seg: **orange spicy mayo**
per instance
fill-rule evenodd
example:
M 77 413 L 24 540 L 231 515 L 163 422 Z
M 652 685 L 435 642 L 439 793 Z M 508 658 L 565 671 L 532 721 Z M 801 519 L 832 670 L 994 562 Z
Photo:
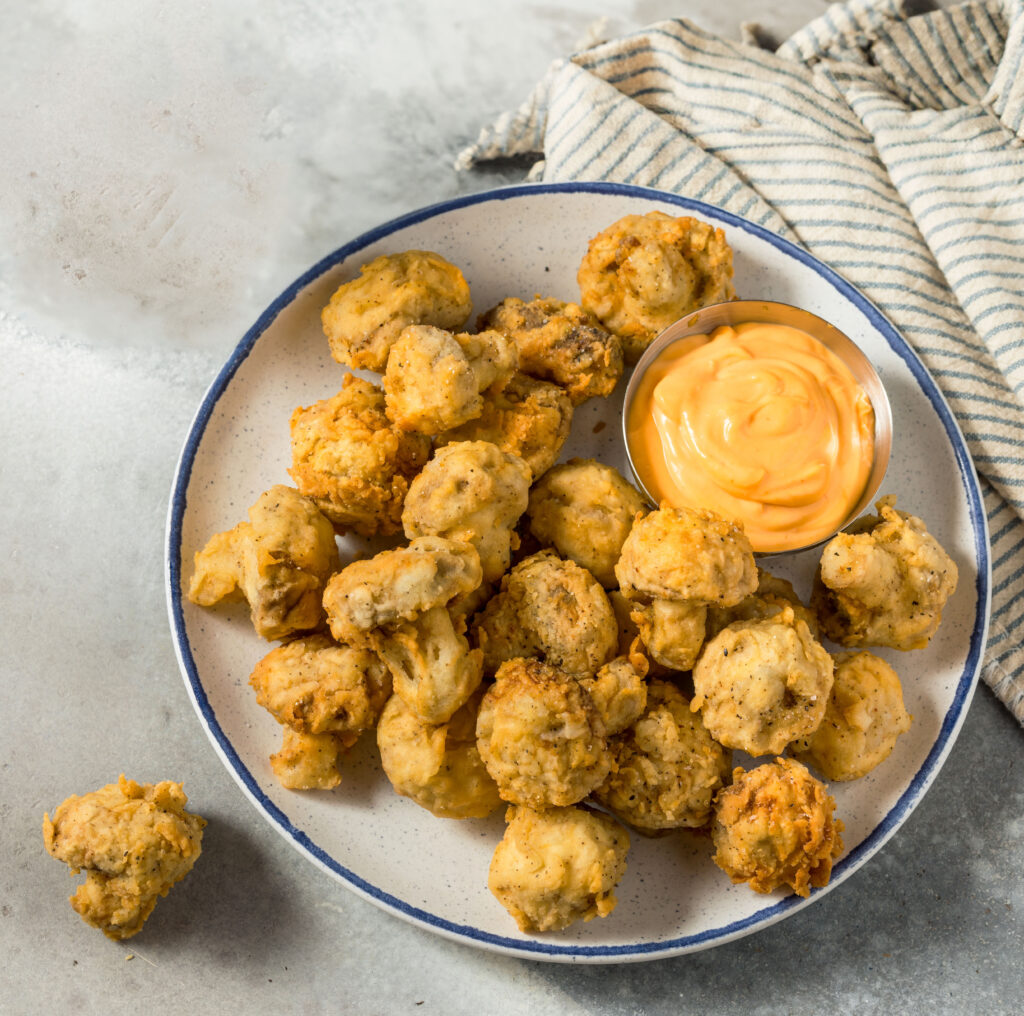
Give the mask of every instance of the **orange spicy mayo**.
M 756 552 L 788 551 L 823 540 L 847 521 L 861 495 L 871 471 L 874 447 L 874 413 L 869 399 L 847 366 L 816 338 L 791 326 L 749 322 L 715 329 L 710 336 L 691 336 L 671 344 L 652 362 L 640 382 L 627 419 L 627 436 L 634 468 L 651 497 L 678 507 L 707 508 L 741 523 Z

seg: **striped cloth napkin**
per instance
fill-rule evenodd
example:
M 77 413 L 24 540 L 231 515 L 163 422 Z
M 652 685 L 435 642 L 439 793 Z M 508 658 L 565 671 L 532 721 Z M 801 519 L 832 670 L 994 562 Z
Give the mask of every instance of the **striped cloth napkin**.
M 1024 383 L 1024 0 L 991 0 L 910 16 L 901 0 L 851 0 L 832 7 L 774 52 L 712 35 L 683 20 L 670 20 L 556 62 L 520 110 L 500 116 L 458 160 L 462 168 L 497 157 L 535 155 L 534 180 L 615 180 L 680 192 L 743 216 L 803 246 L 846 277 L 882 309 L 920 355 L 953 408 L 980 474 L 991 535 L 993 570 L 993 614 L 982 678 L 1024 724 L 1024 689 Z

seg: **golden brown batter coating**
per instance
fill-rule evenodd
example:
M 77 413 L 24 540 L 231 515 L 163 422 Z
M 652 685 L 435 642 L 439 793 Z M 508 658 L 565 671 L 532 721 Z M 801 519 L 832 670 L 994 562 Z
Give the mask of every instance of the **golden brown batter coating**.
M 606 589 L 616 587 L 615 565 L 620 556 L 623 544 L 637 515 L 648 510 L 644 498 L 616 469 L 592 459 L 573 458 L 548 470 L 534 485 L 530 493 L 528 512 L 531 533 L 544 544 L 554 547 L 559 554 L 588 569 Z
M 438 254 L 427 251 L 411 250 L 402 253 L 380 256 L 361 267 L 359 276 L 339 286 L 322 312 L 322 324 L 335 360 L 354 369 L 363 368 L 379 372 L 384 371 L 390 349 L 406 325 L 422 324 L 447 329 L 458 329 L 468 320 L 472 307 L 469 288 L 461 271 Z
M 572 804 L 583 799 L 604 781 L 611 764 L 604 724 L 587 691 L 570 674 L 532 659 L 515 659 L 503 664 L 483 698 L 477 721 L 477 741 L 480 754 L 504 801 L 537 808 Z
M 483 394 L 494 394 L 502 388 L 516 369 L 518 360 L 514 343 L 498 331 L 485 331 L 478 334 L 456 334 L 427 325 L 413 325 L 404 329 L 392 347 L 382 381 L 388 417 L 402 429 L 433 436 L 480 416 L 484 405 Z
M 470 648 L 468 642 L 455 628 L 451 615 L 443 605 L 423 611 L 417 618 L 378 631 L 374 638 L 375 649 L 388 666 L 393 677 L 395 693 L 425 722 L 436 724 L 445 722 L 466 702 L 480 683 L 482 676 L 482 651 Z
M 330 733 L 312 733 L 300 732 L 289 726 L 282 728 L 282 748 L 270 756 L 271 767 L 280 784 L 289 790 L 326 790 L 334 788 L 341 782 L 341 776 L 338 769 L 341 757 L 350 745 L 350 738 L 336 736 Z
M 769 893 L 787 884 L 801 897 L 809 896 L 811 888 L 828 884 L 834 859 L 842 852 L 842 822 L 834 818 L 835 803 L 824 784 L 813 777 L 801 763 L 790 759 L 779 758 L 745 772 L 740 767 L 734 770 L 732 784 L 718 793 L 712 835 L 716 850 L 713 860 L 736 883 L 747 882 L 756 892 Z
M 878 517 L 869 517 L 852 532 L 839 533 L 824 548 L 810 603 L 826 636 L 845 647 L 882 646 L 905 650 L 924 648 L 938 629 L 945 604 L 957 587 L 958 568 L 919 518 L 895 510 L 891 496 L 877 502 Z
M 649 678 L 667 676 L 673 668 L 667 668 L 652 658 L 640 638 L 639 629 L 630 614 L 636 609 L 637 604 L 627 598 L 618 590 L 611 590 L 607 594 L 619 627 L 617 655 L 630 655 L 638 653 L 644 656 L 647 662 L 647 674 Z
M 795 615 L 806 623 L 812 635 L 819 638 L 819 627 L 817 619 L 813 612 L 803 604 L 791 583 L 758 567 L 758 585 L 756 590 L 737 604 L 730 607 L 712 607 L 708 610 L 706 638 L 710 639 L 728 625 L 736 621 L 764 619 L 778 614 L 787 605 L 791 607 Z
M 321 599 L 327 578 L 338 567 L 338 552 L 333 527 L 313 503 L 289 486 L 277 485 L 264 492 L 249 510 L 249 520 L 212 537 L 202 551 L 195 553 L 194 570 L 187 597 L 202 607 L 242 597 L 250 604 L 252 623 L 260 636 L 271 641 L 318 627 L 323 619 Z
M 619 590 L 608 590 L 607 595 L 618 625 L 618 644 L 617 655 L 627 655 L 639 637 L 639 630 L 631 617 L 631 613 L 635 606 L 634 602 L 625 597 Z
M 102 930 L 106 936 L 117 941 L 138 933 L 158 900 L 190 872 L 201 851 L 202 831 L 206 820 L 185 810 L 187 799 L 180 784 L 168 781 L 143 786 L 120 775 L 119 781 L 82 796 L 72 795 L 42 820 L 45 848 L 54 857 L 67 863 L 75 875 L 84 868 L 87 878 L 70 899 L 72 907 L 88 923 Z
M 683 694 L 670 682 L 652 680 L 649 684 L 646 709 L 634 725 L 610 740 L 614 763 L 609 775 L 593 796 L 626 823 L 647 832 L 684 827 L 697 828 L 705 826 L 711 818 L 713 798 L 729 776 L 729 756 L 707 731 Z
M 461 594 L 447 604 L 447 608 L 457 631 L 464 634 L 469 626 L 470 621 L 494 594 L 495 585 L 487 583 L 481 583 L 477 588 L 467 593 Z
M 545 550 L 521 561 L 502 580 L 500 592 L 491 599 L 475 620 L 474 631 L 478 643 L 483 650 L 485 673 L 494 673 L 502 662 L 519 657 L 536 657 L 551 665 L 573 673 L 593 674 L 617 654 L 618 626 L 606 594 L 591 574 L 573 562 L 560 559 L 554 552 Z
M 647 603 L 634 603 L 631 616 L 638 629 L 640 638 L 648 655 L 657 663 L 671 670 L 687 671 L 692 669 L 704 644 L 708 609 L 705 604 L 691 601 L 677 601 L 657 599 Z
M 538 811 L 527 807 L 509 807 L 506 817 L 507 829 L 492 858 L 488 882 L 490 890 L 517 922 L 519 929 L 526 933 L 561 930 L 580 919 L 585 921 L 609 915 L 617 903 L 613 890 L 625 873 L 629 834 L 610 817 L 577 807 L 551 808 Z
M 302 733 L 316 734 L 325 733 L 348 737 L 354 742 L 359 733 L 374 726 L 392 690 L 391 673 L 375 654 L 368 649 L 339 645 L 326 635 L 317 634 L 294 640 L 274 649 L 257 664 L 249 678 L 260 704 L 274 715 L 278 722 Z
M 732 252 L 722 231 L 692 217 L 674 217 L 654 210 L 644 215 L 627 215 L 596 235 L 591 241 L 577 273 L 582 306 L 622 339 L 627 364 L 636 362 L 657 334 L 679 319 L 703 306 L 734 299 Z
M 615 658 L 599 669 L 595 675 L 577 677 L 581 684 L 589 694 L 602 719 L 608 736 L 616 735 L 634 723 L 643 712 L 646 705 L 648 688 L 646 679 L 649 667 L 647 658 L 640 651 L 632 651 Z
M 656 599 L 681 600 L 726 606 L 737 603 L 757 588 L 757 571 L 752 548 L 741 527 L 709 511 L 673 508 L 664 506 L 635 521 L 623 545 L 622 554 L 614 570 L 622 591 L 627 597 L 644 600 Z
M 436 448 L 458 441 L 487 441 L 497 445 L 500 449 L 517 455 L 527 463 L 535 480 L 555 463 L 569 434 L 573 416 L 573 406 L 567 395 L 556 385 L 516 373 L 501 391 L 487 398 L 480 416 L 439 436 L 435 443 Z
M 405 547 L 383 551 L 368 559 L 353 562 L 332 577 L 325 590 L 323 601 L 332 634 L 338 642 L 372 647 L 375 631 L 413 620 L 430 608 L 447 604 L 461 594 L 469 593 L 480 585 L 482 574 L 478 554 L 471 545 L 435 537 L 422 537 L 413 540 Z
M 475 727 L 482 691 L 478 690 L 448 721 L 440 724 L 428 724 L 408 707 L 400 696 L 393 696 L 386 706 L 377 729 L 377 737 L 383 769 L 398 794 L 408 797 L 438 817 L 456 819 L 486 817 L 502 803 L 497 786 L 486 770 L 477 749 Z
M 693 710 L 702 710 L 703 722 L 714 738 L 727 747 L 743 750 L 754 756 L 781 753 L 789 742 L 814 732 L 822 721 L 833 681 L 833 663 L 831 657 L 811 635 L 805 623 L 796 618 L 788 606 L 779 615 L 763 620 L 733 623 L 707 643 L 693 670 L 694 691 Z
M 623 371 L 623 355 L 620 340 L 608 331 L 592 316 L 575 304 L 549 298 L 536 298 L 528 303 L 515 297 L 506 299 L 479 318 L 477 328 L 498 330 L 513 340 L 518 351 L 520 370 L 525 374 L 558 384 L 576 406 L 592 397 L 606 397 L 613 391 Z
M 891 753 L 899 736 L 910 729 L 912 718 L 905 710 L 900 680 L 891 666 L 879 657 L 865 651 L 835 655 L 834 683 L 823 720 L 814 733 L 793 743 L 790 747 L 796 757 L 816 769 L 829 781 L 847 781 L 861 778 L 885 760 Z
M 485 441 L 451 443 L 440 448 L 410 485 L 402 517 L 405 533 L 410 539 L 430 535 L 470 543 L 479 551 L 484 583 L 496 582 L 509 567 L 515 526 L 528 505 L 531 471 L 522 459 Z
M 297 408 L 291 417 L 291 441 L 293 464 L 289 472 L 300 491 L 313 500 L 340 531 L 352 530 L 363 536 L 386 535 L 399 531 L 402 507 L 409 481 L 425 463 L 431 450 L 428 437 L 397 428 L 385 415 L 385 395 L 380 388 L 353 375 L 346 375 L 340 392 L 311 406 Z

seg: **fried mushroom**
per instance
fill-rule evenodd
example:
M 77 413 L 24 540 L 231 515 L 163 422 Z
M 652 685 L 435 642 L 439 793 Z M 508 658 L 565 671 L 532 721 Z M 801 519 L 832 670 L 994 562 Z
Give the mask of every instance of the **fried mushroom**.
M 389 670 L 371 650 L 338 644 L 326 635 L 317 634 L 294 640 L 276 648 L 258 662 L 250 677 L 250 683 L 256 692 L 258 702 L 281 723 L 301 733 L 317 734 L 328 733 L 354 742 L 360 733 L 374 726 L 392 690 L 392 682 Z
M 631 214 L 620 219 L 592 238 L 577 274 L 582 307 L 622 340 L 626 362 L 635 364 L 655 336 L 677 320 L 702 307 L 734 298 L 732 252 L 721 230 L 690 216 L 674 217 L 656 210 L 643 215 Z
M 322 312 L 322 324 L 335 360 L 352 368 L 383 372 L 392 346 L 404 328 L 413 324 L 429 325 L 449 330 L 459 328 L 468 320 L 472 306 L 469 288 L 461 271 L 441 256 L 431 251 L 412 250 L 380 256 L 361 267 L 359 276 L 339 286 Z
M 643 712 L 647 701 L 647 684 L 645 679 L 648 671 L 648 660 L 640 652 L 631 652 L 613 659 L 602 667 L 592 676 L 580 676 L 579 681 L 589 694 L 603 721 L 608 736 L 619 733 L 634 723 Z
M 588 693 L 571 674 L 532 659 L 514 659 L 502 664 L 483 698 L 477 721 L 477 746 L 488 772 L 498 785 L 502 800 L 535 808 L 573 804 L 583 799 L 604 781 L 611 764 L 604 724 Z
M 447 604 L 462 594 L 470 593 L 480 585 L 482 575 L 478 553 L 470 544 L 434 537 L 422 537 L 411 540 L 408 546 L 382 551 L 371 558 L 352 562 L 331 578 L 324 592 L 323 601 L 332 635 L 340 643 L 372 647 L 375 631 L 413 620 L 430 608 Z
M 631 599 L 644 600 L 662 599 L 728 606 L 737 603 L 757 588 L 757 571 L 752 548 L 741 527 L 709 511 L 672 508 L 666 504 L 635 521 L 624 543 L 615 571 L 622 592 Z
M 195 553 L 193 574 L 187 596 L 196 605 L 207 606 L 244 597 L 250 607 L 252 622 L 257 633 L 267 640 L 282 639 L 297 632 L 313 630 L 323 621 L 321 598 L 328 577 L 338 567 L 338 554 L 333 527 L 313 503 L 292 488 L 278 484 L 262 494 L 248 512 L 249 520 L 212 537 L 202 551 Z
M 554 552 L 545 549 L 521 561 L 502 580 L 500 591 L 487 603 L 474 622 L 475 637 L 484 654 L 484 672 L 494 673 L 502 662 L 518 657 L 533 657 L 572 673 L 592 674 L 617 654 L 618 626 L 607 595 L 590 573 L 573 562 L 560 559 Z
M 494 394 L 502 388 L 518 365 L 516 350 L 511 340 L 499 332 L 491 330 L 475 334 L 455 334 L 429 325 L 413 325 L 404 329 L 391 349 L 382 381 L 388 418 L 402 429 L 433 436 L 480 416 L 484 405 L 483 393 Z
M 372 383 L 348 374 L 338 394 L 307 407 L 297 407 L 291 418 L 292 467 L 289 472 L 299 490 L 313 501 L 341 532 L 351 530 L 362 536 L 389 535 L 399 531 L 402 507 L 409 482 L 430 456 L 430 442 L 426 436 L 397 428 L 386 416 L 384 392 Z
M 291 790 L 330 790 L 341 783 L 339 768 L 341 758 L 351 743 L 351 738 L 337 736 L 331 733 L 307 733 L 286 725 L 282 731 L 282 748 L 270 756 L 271 767 L 280 785 Z
M 472 544 L 479 552 L 484 583 L 496 582 L 508 569 L 514 540 L 514 527 L 527 507 L 530 487 L 530 469 L 522 459 L 485 441 L 451 443 L 439 449 L 410 486 L 402 516 L 406 537 L 439 536 Z
M 528 514 L 530 531 L 538 540 L 590 571 L 607 590 L 616 586 L 615 567 L 635 518 L 647 510 L 645 499 L 616 469 L 592 459 L 573 458 L 548 470 L 534 485 L 529 496 Z
M 645 650 L 655 662 L 671 670 L 687 671 L 692 669 L 704 644 L 708 609 L 705 604 L 691 601 L 676 601 L 659 599 L 646 603 L 633 604 L 631 617 L 637 628 Z
M 729 758 L 692 711 L 686 698 L 671 682 L 652 680 L 648 688 L 646 709 L 634 724 L 610 740 L 613 762 L 609 776 L 594 793 L 594 798 L 622 820 L 642 831 L 653 833 L 661 830 L 685 827 L 698 828 L 707 825 L 711 817 L 713 798 L 729 776 Z
M 611 818 L 576 806 L 538 810 L 525 807 L 510 807 L 506 814 L 507 828 L 493 855 L 488 880 L 490 891 L 513 917 L 521 931 L 528 933 L 562 930 L 578 920 L 587 921 L 610 914 L 617 903 L 613 890 L 625 874 L 629 834 Z
M 905 709 L 899 676 L 888 663 L 872 653 L 861 651 L 837 654 L 834 658 L 834 682 L 823 720 L 814 732 L 789 746 L 793 755 L 814 768 L 829 781 L 846 781 L 860 779 L 891 755 L 899 736 L 910 729 L 912 718 Z
M 138 933 L 158 901 L 191 870 L 200 853 L 205 819 L 186 811 L 187 799 L 180 783 L 139 784 L 120 775 L 119 781 L 82 796 L 72 795 L 57 807 L 52 818 L 45 814 L 42 828 L 45 847 L 51 856 L 66 863 L 74 875 L 85 869 L 87 879 L 70 899 L 71 906 L 87 923 L 103 931 L 108 938 L 121 941 Z
M 591 397 L 605 397 L 613 391 L 623 371 L 623 355 L 620 340 L 601 326 L 600 322 L 577 305 L 550 298 L 536 298 L 529 302 L 511 296 L 478 318 L 478 329 L 496 329 L 513 340 L 518 352 L 520 369 L 524 374 L 559 384 L 576 407 Z
M 693 670 L 695 695 L 690 708 L 701 711 L 704 724 L 719 743 L 755 756 L 781 753 L 789 742 L 814 732 L 822 721 L 833 682 L 833 660 L 788 606 L 779 615 L 763 620 L 734 622 L 707 643 Z
M 715 847 L 714 862 L 736 883 L 747 882 L 756 892 L 767 893 L 788 884 L 798 896 L 808 897 L 811 888 L 828 885 L 834 859 L 842 853 L 842 822 L 834 818 L 835 803 L 824 784 L 813 777 L 801 763 L 791 759 L 778 758 L 745 772 L 741 767 L 734 770 L 732 784 L 719 792 L 716 799 L 712 837 Z
M 482 652 L 478 649 L 471 649 L 465 637 L 456 630 L 451 616 L 445 606 L 436 606 L 421 613 L 413 620 L 400 623 L 378 631 L 374 636 L 374 648 L 391 671 L 395 693 L 425 722 L 437 724 L 445 722 L 465 703 L 480 683 L 482 676 Z
M 477 748 L 475 726 L 482 692 L 478 690 L 449 720 L 439 724 L 427 723 L 397 695 L 391 698 L 384 709 L 376 732 L 383 770 L 396 792 L 412 800 L 438 817 L 451 819 L 482 818 L 490 814 L 502 803 L 497 786 L 486 770 Z
M 824 547 L 811 598 L 811 606 L 819 619 L 824 635 L 844 647 L 883 646 L 901 650 L 923 649 L 938 629 L 945 604 L 957 587 L 958 568 L 920 518 L 895 510 L 891 496 L 877 502 L 878 516 L 866 518 L 855 531 L 839 533 Z

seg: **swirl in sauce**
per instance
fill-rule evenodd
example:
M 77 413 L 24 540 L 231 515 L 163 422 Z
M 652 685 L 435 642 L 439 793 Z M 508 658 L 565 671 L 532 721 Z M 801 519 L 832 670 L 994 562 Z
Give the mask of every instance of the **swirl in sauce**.
M 874 413 L 869 398 L 846 365 L 823 344 L 799 328 L 765 323 L 748 322 L 673 342 L 648 368 L 640 383 L 627 420 L 627 438 L 638 477 L 653 497 L 678 507 L 707 508 L 742 523 L 756 552 L 778 552 L 807 546 L 826 538 L 847 521 L 869 479 L 874 455 Z

